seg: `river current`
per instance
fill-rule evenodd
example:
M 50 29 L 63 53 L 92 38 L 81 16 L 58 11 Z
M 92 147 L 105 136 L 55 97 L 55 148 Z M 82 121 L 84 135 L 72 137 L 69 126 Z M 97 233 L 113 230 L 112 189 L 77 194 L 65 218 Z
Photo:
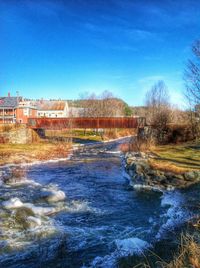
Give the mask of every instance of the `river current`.
M 173 236 L 176 228 L 199 212 L 195 205 L 200 200 L 199 193 L 200 187 L 196 186 L 185 190 L 176 190 L 163 193 L 154 191 L 134 190 L 129 183 L 129 178 L 124 169 L 123 154 L 119 151 L 119 146 L 124 140 L 104 144 L 88 146 L 75 151 L 67 161 L 50 162 L 24 166 L 26 173 L 25 181 L 15 184 L 1 184 L 0 190 L 0 268 L 57 267 L 75 268 L 98 267 L 106 268 L 113 267 L 122 267 L 119 262 L 121 258 L 127 258 L 131 255 L 136 256 L 144 254 L 147 250 L 152 250 L 155 243 L 167 236 Z M 16 224 L 16 210 L 24 206 L 34 213 L 28 219 L 36 223 L 29 228 L 21 228 L 19 220 Z M 48 200 L 48 193 L 52 193 L 61 198 Z M 12 198 L 16 198 L 14 208 L 10 204 Z M 8 171 L 9 167 L 3 171 Z

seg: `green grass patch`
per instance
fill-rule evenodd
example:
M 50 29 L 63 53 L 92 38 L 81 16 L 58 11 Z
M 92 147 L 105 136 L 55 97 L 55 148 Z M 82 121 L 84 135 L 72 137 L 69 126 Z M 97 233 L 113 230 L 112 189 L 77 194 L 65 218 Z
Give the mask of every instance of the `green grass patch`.
M 173 166 L 177 167 L 177 171 L 179 169 L 183 171 L 188 170 L 200 170 L 200 141 L 197 142 L 187 143 L 175 145 L 168 145 L 158 146 L 152 149 L 152 151 L 155 155 L 155 158 L 152 160 L 153 164 L 167 167 L 167 165 L 170 166 L 168 167 Z

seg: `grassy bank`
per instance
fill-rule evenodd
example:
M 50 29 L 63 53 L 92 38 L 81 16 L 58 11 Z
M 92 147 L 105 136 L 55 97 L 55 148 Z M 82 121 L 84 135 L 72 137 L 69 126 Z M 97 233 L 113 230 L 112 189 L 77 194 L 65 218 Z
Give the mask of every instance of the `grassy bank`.
M 181 144 L 174 145 L 174 144 L 159 146 L 154 147 L 150 150 L 154 156 L 149 159 L 151 166 L 155 169 L 177 173 L 181 173 L 185 172 L 190 171 L 200 170 L 200 141 L 196 142 L 192 142 Z
M 105 129 L 104 131 L 100 132 L 101 131 L 98 132 L 91 129 L 85 129 L 87 130 L 79 129 L 75 129 L 71 130 L 50 130 L 46 131 L 46 136 L 50 138 L 54 138 L 61 139 L 63 138 L 68 139 L 73 139 L 74 141 L 79 140 L 86 141 L 107 141 L 107 140 L 119 138 L 124 136 L 133 135 L 135 131 L 136 130 L 130 129 Z
M 41 143 L 25 144 L 0 144 L 0 165 L 11 164 L 28 163 L 37 161 L 41 161 L 59 158 L 66 157 L 70 150 L 71 146 L 71 144 L 62 142 L 63 143 L 40 142 Z
M 131 130 L 106 130 L 103 135 L 96 133 L 92 130 L 83 130 L 77 129 L 72 131 L 66 130 L 50 131 L 46 131 L 46 139 L 36 142 L 29 144 L 16 144 L 0 143 L 0 165 L 11 164 L 28 163 L 38 161 L 42 161 L 66 157 L 72 147 L 72 142 L 79 143 L 86 141 L 92 142 L 97 141 L 109 140 L 114 138 L 118 138 L 129 135 L 134 132 Z

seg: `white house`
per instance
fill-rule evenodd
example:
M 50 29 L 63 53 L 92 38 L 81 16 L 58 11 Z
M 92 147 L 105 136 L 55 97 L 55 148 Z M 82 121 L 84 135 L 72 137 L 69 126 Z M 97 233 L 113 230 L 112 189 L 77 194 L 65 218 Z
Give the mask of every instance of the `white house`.
M 54 118 L 59 117 L 57 118 L 68 117 L 69 115 L 69 110 L 68 103 L 65 101 L 43 101 L 43 100 L 38 103 L 38 107 L 37 116 L 40 117 L 47 117 Z

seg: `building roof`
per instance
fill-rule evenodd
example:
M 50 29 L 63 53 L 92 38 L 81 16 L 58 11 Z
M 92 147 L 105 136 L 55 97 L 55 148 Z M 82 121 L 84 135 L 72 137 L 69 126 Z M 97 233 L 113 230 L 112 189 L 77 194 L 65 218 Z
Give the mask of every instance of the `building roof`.
M 18 104 L 21 99 L 21 97 L 0 97 L 0 108 L 13 108 L 17 107 Z
M 18 108 L 20 109 L 23 108 L 21 109 L 25 108 L 38 109 L 37 104 L 36 102 L 32 101 L 28 101 L 22 100 L 24 101 L 20 101 L 18 104 Z
M 38 110 L 45 111 L 51 111 L 62 110 L 62 112 L 65 108 L 66 104 L 66 102 L 62 101 L 43 101 L 43 102 L 38 104 Z

